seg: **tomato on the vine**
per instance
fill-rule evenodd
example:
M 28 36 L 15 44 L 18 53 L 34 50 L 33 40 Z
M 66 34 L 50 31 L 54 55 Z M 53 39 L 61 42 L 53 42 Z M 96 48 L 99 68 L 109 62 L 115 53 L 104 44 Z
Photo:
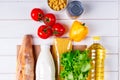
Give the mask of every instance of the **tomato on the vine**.
M 59 23 L 55 23 L 52 27 L 53 35 L 57 36 L 58 37 L 62 36 L 65 32 L 65 29 L 63 25 Z
M 50 13 L 49 13 L 45 15 L 43 20 L 45 24 L 49 26 L 53 26 L 55 24 L 56 20 L 56 18 L 54 14 Z
M 48 37 L 52 36 L 52 30 L 49 26 L 45 25 L 41 25 L 38 29 L 38 32 L 37 33 L 39 37 L 43 39 L 47 39 Z
M 34 8 L 31 12 L 31 18 L 36 21 L 41 21 L 42 20 L 44 16 L 44 11 L 43 13 L 42 9 L 38 8 Z

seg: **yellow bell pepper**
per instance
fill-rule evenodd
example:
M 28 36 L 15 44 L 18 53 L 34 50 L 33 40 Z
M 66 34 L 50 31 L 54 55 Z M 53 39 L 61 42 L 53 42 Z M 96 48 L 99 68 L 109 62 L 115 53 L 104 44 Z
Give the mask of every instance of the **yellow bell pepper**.
M 85 38 L 87 36 L 88 32 L 88 27 L 85 26 L 85 24 L 77 21 L 74 21 L 70 30 L 69 35 L 70 38 L 75 41 L 78 42 Z

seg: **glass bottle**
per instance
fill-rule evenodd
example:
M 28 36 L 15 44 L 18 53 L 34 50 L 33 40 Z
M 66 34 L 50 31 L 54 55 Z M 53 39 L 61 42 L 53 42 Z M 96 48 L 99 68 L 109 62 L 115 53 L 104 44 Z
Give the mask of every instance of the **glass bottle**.
M 38 58 L 36 66 L 36 80 L 55 80 L 55 66 L 52 55 L 51 56 L 50 47 L 49 45 L 41 45 L 41 51 Z
M 93 43 L 88 49 L 90 52 L 89 56 L 91 57 L 91 69 L 89 73 L 88 78 L 87 80 L 104 80 L 104 63 L 106 52 L 105 48 L 101 45 L 99 41 L 100 41 L 100 37 L 98 36 L 94 36 L 93 39 Z

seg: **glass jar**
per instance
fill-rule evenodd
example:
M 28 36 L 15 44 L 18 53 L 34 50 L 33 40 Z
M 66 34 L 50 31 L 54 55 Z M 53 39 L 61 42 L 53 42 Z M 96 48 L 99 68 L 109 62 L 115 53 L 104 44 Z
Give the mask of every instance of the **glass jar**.
M 81 2 L 79 1 L 72 1 L 68 3 L 67 10 L 69 16 L 73 19 L 75 19 L 79 17 L 84 11 L 84 9 Z

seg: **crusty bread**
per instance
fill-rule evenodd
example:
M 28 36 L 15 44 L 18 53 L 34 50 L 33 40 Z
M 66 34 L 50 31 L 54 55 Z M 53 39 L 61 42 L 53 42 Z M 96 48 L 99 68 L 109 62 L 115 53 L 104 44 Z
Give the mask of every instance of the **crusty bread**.
M 30 35 L 26 35 L 23 40 L 22 44 L 19 50 L 17 57 L 17 79 L 15 80 L 34 80 L 34 62 L 35 64 L 34 59 L 32 45 L 33 44 L 32 41 L 33 43 L 32 36 Z

